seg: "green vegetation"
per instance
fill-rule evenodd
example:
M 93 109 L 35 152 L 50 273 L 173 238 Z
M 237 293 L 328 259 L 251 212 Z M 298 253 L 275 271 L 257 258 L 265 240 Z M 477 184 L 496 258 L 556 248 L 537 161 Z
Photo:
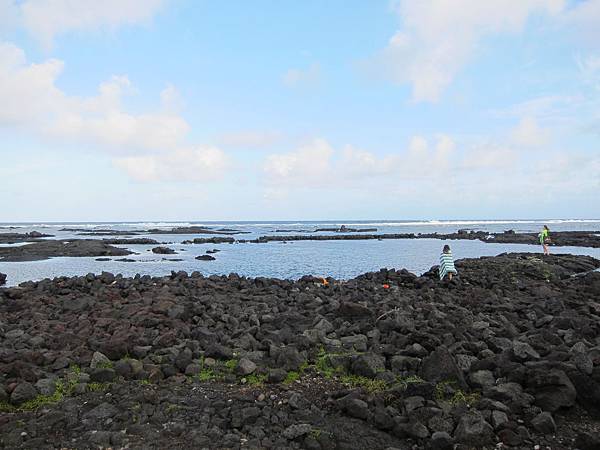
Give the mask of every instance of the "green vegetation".
M 444 381 L 437 384 L 435 388 L 435 397 L 438 402 L 447 402 L 453 405 L 466 404 L 471 405 L 478 401 L 480 397 L 480 394 L 476 392 L 468 393 L 460 389 L 455 381 Z
M 396 381 L 397 385 L 401 387 L 402 389 L 406 389 L 407 388 L 409 384 L 417 384 L 422 383 L 425 381 L 423 379 L 418 376 L 414 375 L 406 377 L 398 377 Z
M 322 433 L 322 430 L 316 427 L 311 430 L 310 435 L 315 439 L 319 439 Z
M 105 369 L 111 369 L 114 367 L 112 362 L 110 361 L 106 362 L 101 362 L 97 363 L 96 368 Z
M 216 379 L 217 377 L 213 370 L 209 368 L 204 368 L 197 374 L 197 379 L 202 382 L 210 381 Z
M 387 386 L 386 382 L 382 380 L 375 380 L 365 377 L 354 375 L 343 375 L 341 378 L 342 383 L 347 384 L 353 387 L 360 387 L 366 390 L 367 392 L 372 393 L 382 392 L 386 390 Z
M 238 364 L 238 363 L 237 359 L 230 359 L 224 363 L 224 365 L 228 372 L 233 373 Z
M 87 390 L 91 392 L 104 391 L 105 391 L 110 387 L 110 383 L 104 383 L 92 382 L 87 385 Z
M 286 376 L 285 380 L 282 382 L 287 385 L 288 385 L 293 383 L 299 379 L 300 377 L 300 373 L 296 371 L 289 371 Z
M 73 390 L 77 384 L 77 380 L 68 380 L 65 384 L 61 379 L 55 382 L 55 392 L 51 395 L 37 395 L 35 398 L 25 402 L 18 406 L 12 405 L 6 402 L 0 402 L 0 412 L 17 412 L 34 411 L 45 405 L 55 404 L 61 401 L 66 397 L 71 395 Z
M 266 380 L 266 375 L 262 374 L 251 374 L 246 377 L 246 380 L 248 385 L 257 386 L 263 385 Z

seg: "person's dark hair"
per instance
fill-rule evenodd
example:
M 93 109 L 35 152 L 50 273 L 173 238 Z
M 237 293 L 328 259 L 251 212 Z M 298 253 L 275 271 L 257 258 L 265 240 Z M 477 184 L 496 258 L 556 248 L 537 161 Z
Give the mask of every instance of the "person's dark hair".
M 549 231 L 549 229 L 547 225 L 544 225 L 544 229 Z
M 450 251 L 450 247 L 449 245 L 445 245 L 443 248 L 443 252 L 446 253 L 448 253 Z

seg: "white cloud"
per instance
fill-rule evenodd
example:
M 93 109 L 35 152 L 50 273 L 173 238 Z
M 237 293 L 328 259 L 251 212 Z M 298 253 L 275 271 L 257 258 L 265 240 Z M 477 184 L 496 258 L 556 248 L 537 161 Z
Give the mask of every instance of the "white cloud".
M 114 77 L 100 85 L 96 96 L 88 97 L 70 96 L 57 87 L 56 82 L 64 67 L 63 62 L 55 59 L 50 59 L 41 63 L 28 63 L 23 51 L 12 44 L 0 43 L 0 126 L 14 126 L 46 136 L 89 143 L 121 152 L 130 152 L 140 150 L 167 150 L 177 148 L 190 128 L 183 118 L 167 111 L 159 110 L 151 113 L 131 114 L 125 111 L 122 106 L 122 97 L 131 90 L 131 84 L 127 76 Z
M 382 156 L 348 145 L 337 152 L 325 139 L 317 139 L 289 153 L 269 155 L 266 159 L 263 168 L 267 177 L 266 181 L 272 186 L 303 188 L 334 187 L 355 187 L 374 182 L 378 184 L 386 184 L 408 180 L 435 178 L 448 169 L 455 152 L 455 143 L 449 136 L 439 135 L 431 149 L 427 140 L 418 136 L 411 139 L 408 150 L 387 154 Z
M 263 148 L 271 146 L 281 140 L 284 136 L 279 132 L 274 131 L 253 130 L 249 131 L 243 131 L 223 134 L 217 137 L 217 142 L 221 145 L 229 147 L 246 148 Z
M 86 31 L 102 29 L 112 29 L 125 25 L 132 25 L 148 22 L 160 9 L 167 0 L 25 0 L 19 3 L 15 0 L 13 4 L 19 7 L 22 22 L 27 31 L 37 39 L 46 47 L 52 46 L 55 37 L 61 34 L 76 31 Z
M 321 69 L 320 64 L 314 63 L 305 69 L 292 68 L 285 73 L 282 81 L 287 87 L 310 86 L 317 84 L 321 78 Z
M 331 175 L 330 159 L 334 152 L 333 148 L 323 139 L 315 139 L 314 141 L 290 153 L 269 155 L 266 159 L 264 166 L 264 170 L 268 178 L 272 183 L 277 184 L 295 185 L 302 186 L 308 185 L 313 186 L 327 184 L 327 180 Z
M 410 83 L 412 87 L 414 100 L 435 102 L 461 69 L 469 60 L 476 49 L 481 38 L 491 34 L 520 32 L 531 14 L 540 13 L 558 14 L 563 8 L 563 0 L 523 0 L 519 1 L 507 0 L 428 0 L 418 1 L 404 0 L 399 2 L 397 10 L 402 20 L 403 28 L 392 37 L 386 47 L 379 56 L 377 64 L 382 66 L 387 76 L 399 84 Z
M 132 85 L 127 76 L 116 76 L 100 84 L 97 95 L 86 97 L 70 96 L 57 87 L 56 81 L 63 69 L 63 63 L 55 58 L 38 64 L 28 63 L 23 51 L 14 45 L 0 43 L 0 126 L 17 127 L 22 130 L 34 133 L 43 138 L 87 144 L 117 154 L 115 165 L 123 169 L 135 179 L 146 181 L 172 179 L 200 181 L 217 179 L 229 166 L 227 157 L 220 149 L 213 147 L 189 147 L 184 140 L 190 127 L 181 116 L 169 110 L 177 100 L 178 94 L 175 88 L 169 85 L 160 95 L 162 104 L 156 111 L 133 114 L 126 111 L 122 104 L 124 96 L 134 91 Z
M 533 117 L 523 117 L 515 128 L 511 131 L 511 139 L 516 145 L 526 147 L 538 147 L 544 145 L 549 141 L 550 135 L 549 130 L 539 127 L 537 120 Z
M 117 158 L 112 161 L 118 168 L 122 169 L 132 178 L 141 182 L 164 181 L 196 181 L 203 182 L 216 180 L 221 178 L 230 166 L 229 158 L 223 151 L 215 147 L 199 147 L 176 150 L 165 154 Z

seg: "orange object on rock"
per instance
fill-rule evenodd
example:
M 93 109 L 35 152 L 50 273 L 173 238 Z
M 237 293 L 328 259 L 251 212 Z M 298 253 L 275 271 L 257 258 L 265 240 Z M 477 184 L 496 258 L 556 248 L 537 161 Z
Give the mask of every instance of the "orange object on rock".
M 385 289 L 389 289 L 390 287 L 390 285 L 388 284 L 383 284 L 383 288 Z
M 326 286 L 330 283 L 324 278 L 322 278 L 322 284 Z

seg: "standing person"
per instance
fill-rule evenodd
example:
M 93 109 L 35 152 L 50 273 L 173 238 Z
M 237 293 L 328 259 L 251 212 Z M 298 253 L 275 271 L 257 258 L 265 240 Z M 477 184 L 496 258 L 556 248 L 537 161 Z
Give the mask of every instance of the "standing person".
M 440 261 L 439 272 L 440 280 L 444 280 L 447 274 L 450 281 L 451 281 L 454 274 L 457 274 L 457 271 L 455 267 L 453 258 L 450 247 L 449 245 L 445 245 L 442 252 L 440 256 Z
M 548 244 L 550 243 L 549 230 L 549 229 L 545 224 L 542 230 L 538 235 L 540 243 L 543 247 L 543 251 L 544 255 L 549 255 L 549 249 Z

